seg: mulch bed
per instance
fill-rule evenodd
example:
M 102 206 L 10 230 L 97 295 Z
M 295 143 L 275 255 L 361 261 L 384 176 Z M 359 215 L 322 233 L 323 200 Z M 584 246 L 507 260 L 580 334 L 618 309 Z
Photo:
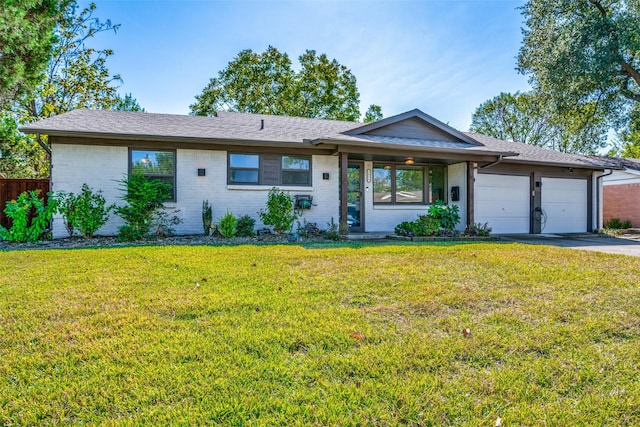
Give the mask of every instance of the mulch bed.
M 100 236 L 91 238 L 73 237 L 50 240 L 46 240 L 30 243 L 16 243 L 0 240 L 0 251 L 34 249 L 63 249 L 90 248 L 144 246 L 187 245 L 223 245 L 246 244 L 283 243 L 291 243 L 288 235 L 265 235 L 247 238 L 227 238 L 199 235 L 189 235 L 187 236 L 177 236 L 162 238 L 154 238 L 131 242 L 119 242 L 116 237 L 108 237 Z M 328 241 L 320 237 L 314 237 L 298 240 L 292 243 L 297 243 L 323 241 Z

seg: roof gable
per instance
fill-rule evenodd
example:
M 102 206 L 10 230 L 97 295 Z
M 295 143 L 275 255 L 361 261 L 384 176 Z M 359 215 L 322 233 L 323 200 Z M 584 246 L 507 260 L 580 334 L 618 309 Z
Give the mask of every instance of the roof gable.
M 460 142 L 477 145 L 477 141 L 460 132 L 455 129 L 417 109 L 404 113 L 346 131 L 345 134 L 353 136 L 364 135 L 394 137 L 417 139 L 446 141 L 449 142 Z

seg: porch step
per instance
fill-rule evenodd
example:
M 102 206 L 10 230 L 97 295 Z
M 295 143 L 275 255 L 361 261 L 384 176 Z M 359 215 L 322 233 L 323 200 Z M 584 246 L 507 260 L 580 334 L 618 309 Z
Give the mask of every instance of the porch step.
M 387 232 L 373 232 L 369 233 L 349 233 L 345 236 L 347 240 L 383 240 L 387 238 L 391 233 Z

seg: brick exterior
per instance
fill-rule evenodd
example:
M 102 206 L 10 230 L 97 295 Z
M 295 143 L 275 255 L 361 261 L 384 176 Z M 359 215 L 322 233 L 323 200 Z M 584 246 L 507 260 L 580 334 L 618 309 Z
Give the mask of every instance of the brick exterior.
M 171 214 L 176 210 L 183 222 L 174 227 L 177 234 L 199 234 L 203 232 L 201 214 L 202 202 L 207 199 L 213 207 L 213 217 L 215 224 L 228 211 L 237 216 L 247 214 L 256 220 L 256 228 L 264 227 L 257 212 L 265 206 L 270 186 L 227 186 L 227 151 L 176 149 L 176 202 L 165 203 L 166 210 Z M 102 190 L 108 204 L 121 204 L 118 180 L 122 179 L 128 171 L 128 147 L 52 144 L 52 191 L 78 192 L 84 182 L 95 190 Z M 332 217 L 338 222 L 339 215 L 338 158 L 334 156 L 313 155 L 312 160 L 312 187 L 279 187 L 293 194 L 308 194 L 313 196 L 313 208 L 304 212 L 303 218 L 324 229 Z M 112 213 L 108 222 L 98 231 L 97 235 L 116 235 L 123 220 Z M 59 238 L 68 236 L 62 219 L 58 214 L 53 221 L 54 238 Z M 206 168 L 206 175 L 202 177 L 197 175 L 197 168 Z M 322 174 L 329 172 L 329 180 L 323 180 Z
M 640 227 L 640 183 L 631 183 L 633 184 L 613 185 L 607 185 L 603 186 L 603 225 L 613 218 L 617 218 L 624 222 L 626 220 L 630 220 L 633 227 Z

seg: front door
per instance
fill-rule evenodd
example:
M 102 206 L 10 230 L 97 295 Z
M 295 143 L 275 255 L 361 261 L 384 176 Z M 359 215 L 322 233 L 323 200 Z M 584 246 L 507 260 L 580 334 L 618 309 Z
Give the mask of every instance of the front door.
M 364 232 L 363 198 L 363 163 L 352 163 L 348 164 L 347 177 L 348 184 L 347 187 L 347 223 L 349 228 L 349 232 Z

